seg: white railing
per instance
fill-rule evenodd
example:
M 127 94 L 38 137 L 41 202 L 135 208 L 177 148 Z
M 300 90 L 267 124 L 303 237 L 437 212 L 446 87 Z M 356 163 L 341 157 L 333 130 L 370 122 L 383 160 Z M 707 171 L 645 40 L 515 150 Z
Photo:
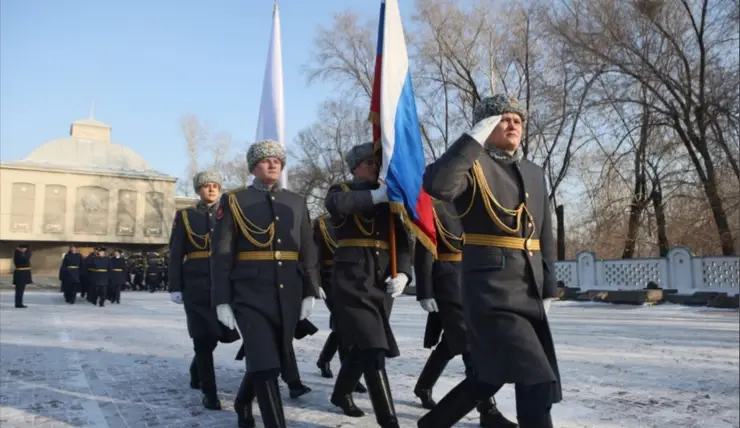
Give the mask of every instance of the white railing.
M 724 292 L 730 295 L 740 294 L 740 257 L 715 256 L 711 257 L 693 257 L 689 249 L 682 247 L 673 247 L 665 258 L 617 260 L 597 260 L 593 252 L 582 252 L 578 254 L 575 261 L 560 261 L 555 263 L 556 276 L 566 287 L 579 288 L 584 291 L 589 290 L 638 290 L 646 288 L 651 281 L 663 289 L 676 290 L 680 294 L 692 294 L 699 291 Z

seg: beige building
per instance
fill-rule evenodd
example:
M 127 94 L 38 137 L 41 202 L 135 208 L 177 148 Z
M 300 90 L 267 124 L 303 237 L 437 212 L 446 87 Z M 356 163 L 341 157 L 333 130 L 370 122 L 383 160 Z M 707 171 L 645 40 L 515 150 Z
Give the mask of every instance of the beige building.
M 66 251 L 69 243 L 77 243 L 85 253 L 98 245 L 122 248 L 126 251 L 159 251 L 167 247 L 175 209 L 195 203 L 191 198 L 175 198 L 176 178 L 157 172 L 140 156 L 129 148 L 111 141 L 111 126 L 91 118 L 72 122 L 69 137 L 52 140 L 39 147 L 23 160 L 0 163 L 0 273 L 10 272 L 13 250 L 20 242 L 29 244 L 33 253 L 32 265 L 34 272 L 50 273 L 58 269 L 61 255 Z

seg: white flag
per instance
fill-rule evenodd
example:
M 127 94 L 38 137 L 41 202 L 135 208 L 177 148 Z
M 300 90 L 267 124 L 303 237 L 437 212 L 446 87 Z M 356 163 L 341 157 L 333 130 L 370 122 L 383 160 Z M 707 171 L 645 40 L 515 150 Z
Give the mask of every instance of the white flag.
M 278 142 L 286 149 L 284 126 L 283 78 L 279 14 L 277 2 L 275 2 L 273 13 L 273 23 L 264 78 L 256 137 L 256 141 L 270 139 Z M 280 183 L 283 188 L 288 188 L 287 168 L 283 168 Z

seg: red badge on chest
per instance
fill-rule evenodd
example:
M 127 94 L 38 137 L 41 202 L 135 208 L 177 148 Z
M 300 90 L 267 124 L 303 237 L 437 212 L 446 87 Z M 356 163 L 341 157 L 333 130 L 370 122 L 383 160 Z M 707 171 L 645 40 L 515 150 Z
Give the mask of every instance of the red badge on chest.
M 216 214 L 216 217 L 219 221 L 223 216 L 223 208 L 221 207 L 219 207 Z

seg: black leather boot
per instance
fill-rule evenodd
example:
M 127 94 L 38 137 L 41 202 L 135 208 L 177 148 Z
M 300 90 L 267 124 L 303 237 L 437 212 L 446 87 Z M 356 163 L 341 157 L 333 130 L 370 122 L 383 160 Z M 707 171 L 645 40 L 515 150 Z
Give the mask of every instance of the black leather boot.
M 400 428 L 398 422 L 396 415 L 390 385 L 384 368 L 365 372 L 365 377 L 367 384 L 371 402 L 374 410 L 377 422 L 381 428 Z
M 293 381 L 288 383 L 289 391 L 289 395 L 291 399 L 296 399 L 312 391 L 312 389 L 304 384 L 299 380 L 297 381 Z
M 432 396 L 433 388 L 445 369 L 451 358 L 444 344 L 439 344 L 431 353 L 421 373 L 414 389 L 414 393 L 421 401 L 423 408 L 428 409 L 434 408 L 436 404 Z
M 238 428 L 255 428 L 256 424 L 253 414 L 253 403 L 255 396 L 254 385 L 248 373 L 243 376 L 243 378 L 238 392 L 234 402 L 234 406 L 238 419 Z
M 277 378 L 272 378 L 262 381 L 254 381 L 254 387 L 263 422 L 265 428 L 286 428 L 283 406 L 280 395 Z
M 336 332 L 332 331 L 327 338 L 327 339 L 318 358 L 317 365 L 321 372 L 321 376 L 325 378 L 333 378 L 333 374 L 330 367 L 330 363 L 338 349 L 339 343 Z
M 553 428 L 553 424 L 550 412 L 539 415 L 524 415 L 518 416 L 519 427 L 524 428 Z
M 515 428 L 519 426 L 517 424 L 507 419 L 498 409 L 495 401 L 493 397 L 478 404 L 477 409 L 480 415 L 480 426 L 484 428 Z
M 221 404 L 217 394 L 217 390 L 213 357 L 212 353 L 200 352 L 196 352 L 196 358 L 200 380 L 200 388 L 203 394 L 202 404 L 205 408 L 211 410 L 221 410 Z
M 417 423 L 417 428 L 451 428 L 461 419 L 471 411 L 477 405 L 476 392 L 476 385 L 474 380 L 470 378 L 466 378 L 456 386 L 430 411 L 423 416 Z
M 198 370 L 197 362 L 195 357 L 193 357 L 189 370 L 190 376 L 190 389 L 200 389 L 200 378 Z
M 362 369 L 358 361 L 346 357 L 343 361 L 335 382 L 334 389 L 330 401 L 333 404 L 341 408 L 344 414 L 351 417 L 361 417 L 365 415 L 363 411 L 357 407 L 353 400 L 352 392 L 362 374 Z
M 366 393 L 367 391 L 366 387 L 362 384 L 362 382 L 358 380 L 358 381 L 353 390 L 355 392 L 362 393 Z M 345 356 L 349 355 L 349 351 L 345 348 L 340 345 L 338 348 L 339 358 L 340 356 L 340 362 L 344 360 Z

